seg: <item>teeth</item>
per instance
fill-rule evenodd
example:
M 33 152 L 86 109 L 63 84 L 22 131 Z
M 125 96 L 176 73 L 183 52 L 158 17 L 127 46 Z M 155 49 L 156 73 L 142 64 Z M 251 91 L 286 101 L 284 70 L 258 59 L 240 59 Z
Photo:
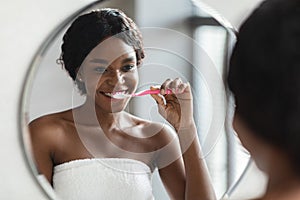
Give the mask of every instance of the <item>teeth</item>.
M 115 95 L 126 95 L 127 94 L 126 91 L 117 91 L 119 92 L 109 93 L 103 93 L 106 95 L 113 98 Z
M 103 93 L 107 96 L 113 97 L 112 96 L 112 94 L 110 93 Z

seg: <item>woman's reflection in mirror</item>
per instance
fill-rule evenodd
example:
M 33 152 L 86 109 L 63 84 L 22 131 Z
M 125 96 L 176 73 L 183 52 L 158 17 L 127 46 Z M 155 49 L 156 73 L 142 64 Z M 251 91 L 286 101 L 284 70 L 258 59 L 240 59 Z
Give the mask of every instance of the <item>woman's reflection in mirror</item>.
M 179 141 L 175 131 L 167 125 L 142 119 L 132 115 L 124 110 L 131 98 L 127 96 L 123 98 L 115 98 L 116 94 L 126 95 L 134 93 L 137 88 L 139 77 L 138 70 L 144 57 L 144 50 L 141 34 L 134 22 L 121 11 L 116 9 L 107 8 L 98 10 L 79 16 L 70 26 L 63 37 L 62 51 L 60 61 L 76 84 L 80 93 L 86 97 L 85 102 L 80 106 L 67 110 L 42 116 L 29 124 L 34 156 L 39 172 L 45 176 L 58 196 L 63 199 L 153 199 L 151 179 L 153 171 L 157 168 L 161 179 L 171 199 L 215 199 L 204 162 L 194 161 L 193 153 L 202 153 L 197 145 L 198 139 L 194 139 L 190 149 L 182 155 L 181 149 L 182 141 Z

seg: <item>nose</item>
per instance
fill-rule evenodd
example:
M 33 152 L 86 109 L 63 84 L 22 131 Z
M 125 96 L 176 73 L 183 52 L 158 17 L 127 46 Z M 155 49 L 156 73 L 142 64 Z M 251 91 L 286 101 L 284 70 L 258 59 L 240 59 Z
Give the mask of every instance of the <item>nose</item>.
M 108 83 L 113 86 L 117 85 L 118 84 L 123 84 L 125 81 L 124 76 L 123 72 L 122 74 L 119 70 L 117 71 L 116 71 L 113 73 L 111 75 L 108 79 Z

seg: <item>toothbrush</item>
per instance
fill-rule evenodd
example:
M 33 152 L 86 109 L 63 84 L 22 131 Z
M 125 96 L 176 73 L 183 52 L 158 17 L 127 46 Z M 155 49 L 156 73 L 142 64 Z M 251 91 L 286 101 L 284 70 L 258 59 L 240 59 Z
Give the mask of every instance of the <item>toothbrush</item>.
M 148 90 L 144 90 L 136 93 L 131 94 L 117 93 L 113 95 L 113 98 L 120 99 L 126 98 L 129 97 L 135 97 L 142 96 L 150 94 L 160 94 L 160 89 L 153 90 L 147 89 Z M 172 94 L 172 92 L 169 88 L 165 93 L 166 94 Z

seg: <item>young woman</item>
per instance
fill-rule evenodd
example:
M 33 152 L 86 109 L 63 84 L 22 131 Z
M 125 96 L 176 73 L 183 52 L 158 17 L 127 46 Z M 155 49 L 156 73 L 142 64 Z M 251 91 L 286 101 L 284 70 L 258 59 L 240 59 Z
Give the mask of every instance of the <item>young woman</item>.
M 118 98 L 115 96 L 131 94 L 135 92 L 138 82 L 138 69 L 144 57 L 144 52 L 141 35 L 134 22 L 118 9 L 102 9 L 80 16 L 74 21 L 66 32 L 63 38 L 61 61 L 71 77 L 76 83 L 81 93 L 87 97 L 83 105 L 69 110 L 44 116 L 29 123 L 34 155 L 39 172 L 44 175 L 52 185 L 57 195 L 63 199 L 153 199 L 151 183 L 151 176 L 154 169 L 158 168 L 159 174 L 166 189 L 171 199 L 183 199 L 192 197 L 202 199 L 214 198 L 209 182 L 205 182 L 205 189 L 197 189 L 189 177 L 189 173 L 185 174 L 184 166 L 178 139 L 174 131 L 166 125 L 144 120 L 130 114 L 124 110 L 131 97 Z M 202 171 L 203 180 L 208 180 L 206 171 Z M 204 163 L 200 163 L 204 170 Z
M 252 14 L 243 25 L 240 30 L 237 43 L 232 56 L 228 80 L 229 86 L 236 98 L 236 109 L 234 123 L 234 127 L 238 134 L 244 146 L 248 149 L 259 168 L 265 172 L 269 177 L 268 187 L 266 193 L 261 199 L 275 200 L 279 199 L 292 200 L 300 199 L 300 176 L 299 172 L 300 162 L 299 150 L 300 142 L 300 128 L 299 124 L 300 114 L 299 88 L 300 82 L 300 52 L 299 48 L 300 42 L 300 0 L 270 0 L 262 3 Z

